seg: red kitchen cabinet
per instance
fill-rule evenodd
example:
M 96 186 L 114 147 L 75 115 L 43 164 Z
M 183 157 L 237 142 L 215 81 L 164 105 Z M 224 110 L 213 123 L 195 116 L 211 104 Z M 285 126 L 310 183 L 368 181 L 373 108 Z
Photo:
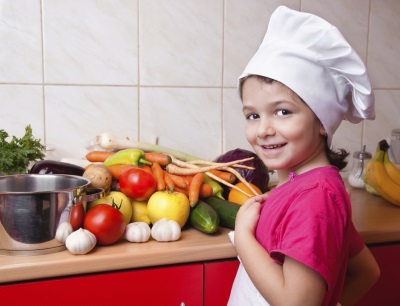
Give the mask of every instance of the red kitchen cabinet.
M 239 263 L 238 259 L 227 259 L 210 262 L 155 267 L 86 275 L 57 278 L 0 285 L 0 295 L 3 305 L 37 305 L 107 305 L 120 304 L 129 305 L 198 306 L 226 306 Z M 398 287 L 400 280 L 400 244 L 388 244 L 369 246 L 372 252 L 376 258 L 381 269 L 381 277 L 378 282 L 356 306 L 363 306 L 381 305 L 388 306 L 400 305 L 400 291 Z
M 393 244 L 388 244 L 370 245 L 369 247 L 376 259 L 380 267 L 381 272 L 381 276 L 377 283 L 371 289 L 355 306 L 374 306 L 378 305 L 387 306 L 395 306 L 400 305 L 400 292 L 399 288 L 400 280 L 400 242 Z M 204 306 L 215 306 L 226 305 L 229 297 L 231 287 L 238 267 L 239 261 L 235 259 L 230 260 L 209 263 L 205 263 Z
M 204 264 L 204 272 L 205 277 L 204 288 L 204 306 L 219 306 L 226 305 L 228 301 L 232 285 L 240 262 L 236 259 L 232 259 L 230 260 L 207 263 Z
M 399 288 L 400 278 L 400 243 L 394 244 L 386 244 L 374 245 L 368 246 L 375 257 L 380 267 L 381 273 L 381 277 L 371 290 L 355 305 L 357 306 L 374 306 L 378 305 L 387 306 L 396 306 L 400 305 L 400 292 Z M 231 260 L 209 263 L 205 263 L 204 305 L 205 306 L 215 306 L 226 305 L 229 297 L 231 287 L 238 267 L 239 261 L 235 259 Z
M 0 296 L 5 305 L 69 305 L 166 305 L 177 306 L 182 305 L 199 306 L 203 305 L 203 264 L 194 264 L 163 267 L 108 273 L 69 277 L 4 285 L 0 285 Z
M 368 246 L 375 257 L 380 267 L 381 273 L 381 277 L 371 290 L 357 303 L 357 306 L 374 306 L 378 305 L 389 306 L 395 306 L 400 305 L 400 292 L 399 288 L 400 280 L 400 244 L 389 244 L 383 245 Z

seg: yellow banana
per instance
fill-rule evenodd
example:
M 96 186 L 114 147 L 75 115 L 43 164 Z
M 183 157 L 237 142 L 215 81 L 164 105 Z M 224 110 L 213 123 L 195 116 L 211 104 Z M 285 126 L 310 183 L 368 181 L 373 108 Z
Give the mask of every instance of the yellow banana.
M 385 168 L 383 161 L 385 153 L 378 145 L 378 147 L 373 157 L 368 163 L 366 167 L 366 177 L 369 184 L 385 199 L 393 204 L 400 206 L 400 186 L 395 183 L 389 176 Z
M 366 191 L 370 193 L 375 195 L 380 196 L 380 195 L 372 186 L 367 183 L 366 182 L 365 187 Z
M 369 184 L 365 171 L 363 175 L 363 180 L 365 184 L 365 187 L 366 191 L 372 194 L 379 196 L 379 193 Z
M 383 160 L 384 165 L 389 177 L 400 187 L 400 169 L 395 166 L 391 161 L 389 157 L 388 150 L 386 150 L 384 156 L 384 162 Z

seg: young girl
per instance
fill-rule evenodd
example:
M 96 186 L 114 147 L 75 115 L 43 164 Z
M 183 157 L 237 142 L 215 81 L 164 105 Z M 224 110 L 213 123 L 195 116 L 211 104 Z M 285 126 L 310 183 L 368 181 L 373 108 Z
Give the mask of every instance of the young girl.
M 336 152 L 330 149 L 332 136 L 343 118 L 353 122 L 374 118 L 374 98 L 365 68 L 361 60 L 335 27 L 316 16 L 291 10 L 280 6 L 272 15 L 264 41 L 239 79 L 239 88 L 246 120 L 246 136 L 254 151 L 269 169 L 277 170 L 279 183 L 269 194 L 252 198 L 243 205 L 237 215 L 234 238 L 234 243 L 241 262 L 232 289 L 228 305 L 335 305 L 340 301 L 345 304 L 354 302 L 375 282 L 379 274 L 379 270 L 374 259 L 355 230 L 351 220 L 351 204 L 339 171 L 345 167 L 348 153 L 343 150 Z M 352 275 L 346 278 L 346 271 Z

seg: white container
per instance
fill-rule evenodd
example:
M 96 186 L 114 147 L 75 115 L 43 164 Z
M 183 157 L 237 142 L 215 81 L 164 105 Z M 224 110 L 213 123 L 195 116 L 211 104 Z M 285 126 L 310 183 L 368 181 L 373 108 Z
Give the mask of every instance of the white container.
M 389 147 L 390 153 L 389 151 L 391 159 L 392 157 L 392 162 L 396 164 L 400 165 L 400 129 L 393 129 L 391 133 L 390 148 Z
M 372 157 L 371 153 L 365 151 L 365 144 L 362 151 L 358 151 L 353 154 L 353 162 L 351 171 L 348 178 L 349 183 L 352 187 L 357 188 L 365 188 L 365 183 L 363 179 L 365 171 L 365 168 L 368 162 L 371 158 Z

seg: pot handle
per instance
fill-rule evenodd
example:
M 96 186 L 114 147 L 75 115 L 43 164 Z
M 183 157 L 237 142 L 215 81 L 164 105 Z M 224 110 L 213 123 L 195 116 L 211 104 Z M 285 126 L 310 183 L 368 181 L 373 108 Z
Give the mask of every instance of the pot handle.
M 78 202 L 90 202 L 104 197 L 105 195 L 105 190 L 101 188 L 87 188 L 83 191 L 87 194 L 82 194 L 77 196 L 74 200 L 74 204 L 76 204 Z

